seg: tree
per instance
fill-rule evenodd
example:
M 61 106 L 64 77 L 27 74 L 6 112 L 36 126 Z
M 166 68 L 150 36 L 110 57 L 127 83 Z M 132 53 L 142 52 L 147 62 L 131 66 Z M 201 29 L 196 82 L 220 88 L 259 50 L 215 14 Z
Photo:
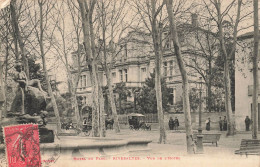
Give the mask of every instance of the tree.
M 169 22 L 171 36 L 170 36 L 174 46 L 174 49 L 176 56 L 179 68 L 181 73 L 183 89 L 183 103 L 185 119 L 186 138 L 187 146 L 187 152 L 191 154 L 191 153 L 195 153 L 194 152 L 193 148 L 194 144 L 192 137 L 192 133 L 191 118 L 190 111 L 189 92 L 189 87 L 188 78 L 185 65 L 184 64 L 180 46 L 178 37 L 175 19 L 175 17 L 172 11 L 173 10 L 173 6 L 172 5 L 173 1 L 171 0 L 165 0 Z
M 162 55 L 163 57 L 162 49 L 161 32 L 160 34 L 161 28 L 162 28 L 160 24 L 158 26 L 157 17 L 157 16 L 161 9 L 163 5 L 163 4 L 157 8 L 156 7 L 156 2 L 155 0 L 151 0 L 151 13 L 152 21 L 151 19 L 152 33 L 153 42 L 155 54 L 155 85 L 157 104 L 158 117 L 159 123 L 160 133 L 160 137 L 159 142 L 162 143 L 166 143 L 166 135 L 164 123 L 164 117 L 162 105 L 162 101 L 161 82 L 161 73 Z
M 150 1 L 146 0 L 148 1 L 135 1 L 132 6 L 136 9 L 136 12 L 139 16 L 147 32 L 148 30 L 152 37 L 153 54 L 154 52 L 155 58 L 155 89 L 156 95 L 157 111 L 159 123 L 159 143 L 166 143 L 166 134 L 164 122 L 164 117 L 162 105 L 162 101 L 161 82 L 161 69 L 163 52 L 162 41 L 162 31 L 163 27 L 161 22 L 163 18 L 162 15 L 162 9 L 164 5 L 159 1 L 152 0 Z
M 198 109 L 200 101 L 198 89 L 197 91 L 195 88 L 191 88 L 193 89 L 190 89 L 189 95 L 190 107 L 192 111 L 196 111 Z M 183 111 L 183 100 L 182 100 L 183 98 L 181 100 L 181 101 L 177 102 L 176 107 L 175 105 L 175 109 L 177 112 L 182 111 Z M 202 100 L 203 102 L 203 99 Z
M 25 49 L 24 40 L 21 34 L 21 32 L 18 24 L 17 7 L 16 0 L 12 0 L 11 3 L 10 8 L 12 20 L 12 23 L 14 31 L 14 38 L 17 38 L 17 40 L 19 44 L 21 52 L 23 63 L 27 77 L 29 78 L 27 79 L 30 79 L 29 76 L 30 78 L 29 74 L 29 70 L 28 61 L 26 57 L 27 54 Z
M 45 91 L 49 90 L 47 88 L 46 80 L 45 82 L 44 72 L 41 68 L 41 64 L 40 63 L 36 63 L 36 61 L 34 57 L 30 56 L 28 58 L 29 71 L 29 75 L 31 79 L 39 79 L 41 81 L 42 89 Z
M 49 0 L 38 0 L 34 5 L 34 10 L 39 10 L 39 15 L 36 13 L 33 15 L 31 11 L 28 11 L 28 18 L 30 19 L 30 23 L 33 27 L 33 29 L 35 36 L 37 40 L 37 48 L 35 45 L 36 52 L 38 52 L 40 57 L 41 57 L 44 74 L 49 96 L 50 96 L 56 119 L 57 117 L 57 128 L 58 134 L 61 130 L 61 125 L 59 113 L 56 101 L 53 92 L 50 82 L 49 74 L 48 73 L 46 59 L 46 55 L 50 50 L 52 46 L 52 42 L 45 39 L 53 39 L 53 34 L 57 24 L 57 22 L 53 23 L 48 19 L 52 16 L 49 15 L 53 14 L 52 17 L 56 14 L 51 13 L 54 7 L 55 3 Z
M 58 22 L 56 32 L 57 30 L 57 34 L 55 37 L 55 42 L 53 42 L 53 46 L 55 54 L 58 58 L 62 62 L 65 67 L 67 76 L 69 94 L 71 95 L 71 99 L 70 99 L 73 110 L 74 108 L 75 115 L 77 122 L 77 126 L 80 127 L 82 126 L 82 119 L 80 115 L 76 97 L 76 93 L 80 76 L 82 71 L 81 67 L 84 61 L 80 61 L 85 58 L 83 53 L 82 55 L 82 48 L 80 44 L 80 36 L 82 28 L 79 25 L 80 12 L 76 8 L 75 2 L 69 0 L 66 2 L 63 1 L 59 4 L 54 7 L 59 16 L 57 21 L 57 17 L 52 18 L 54 22 Z M 76 52 L 74 52 L 75 56 L 74 56 L 77 66 L 76 68 L 69 63 L 69 56 L 72 51 L 71 50 L 76 48 Z M 66 26 L 65 21 L 66 17 L 69 17 L 68 14 L 70 15 L 73 26 L 71 26 L 72 28 Z M 73 79 L 72 70 L 76 71 Z M 70 40 L 71 38 L 75 39 L 76 43 L 74 45 L 74 40 Z
M 227 49 L 228 48 L 227 44 L 229 45 L 231 44 L 227 43 L 227 38 L 225 37 L 224 26 L 223 26 L 225 22 L 224 18 L 235 4 L 236 0 L 234 0 L 222 11 L 221 1 L 219 0 L 210 1 L 210 3 L 214 6 L 214 10 L 212 11 L 207 3 L 203 0 L 204 4 L 208 11 L 212 19 L 216 22 L 218 30 L 218 39 L 220 44 L 221 52 L 225 61 L 224 62 L 224 70 L 225 102 L 225 108 L 227 113 L 227 117 L 228 127 L 227 135 L 234 135 L 235 133 L 235 124 L 234 119 L 232 116 L 231 97 L 231 93 L 230 68 L 231 60 L 235 53 L 236 49 L 237 41 L 238 25 L 241 20 L 240 15 L 241 10 L 242 0 L 237 0 L 237 5 L 236 18 L 231 20 L 235 20 L 232 29 L 233 34 L 232 35 L 232 41 L 231 50 L 229 53 Z M 216 13 L 216 19 L 215 17 L 213 13 Z
M 197 19 L 193 21 L 197 21 L 197 25 L 191 25 L 191 29 L 187 32 L 184 32 L 189 36 L 195 38 L 192 40 L 187 41 L 187 43 L 183 44 L 187 47 L 181 51 L 185 54 L 193 55 L 192 56 L 192 58 L 188 59 L 188 60 L 184 58 L 184 62 L 186 66 L 200 75 L 203 79 L 207 88 L 207 109 L 210 113 L 211 112 L 212 106 L 213 101 L 211 97 L 213 92 L 212 91 L 212 87 L 214 83 L 213 80 L 217 77 L 223 77 L 220 75 L 215 75 L 219 70 L 214 66 L 218 55 L 219 55 L 219 44 L 215 33 L 213 33 L 214 25 L 213 27 L 211 21 L 205 20 L 203 19 L 195 18 L 193 19 Z M 198 17 L 198 15 L 194 13 L 192 17 Z
M 4 107 L 3 109 L 1 105 L 0 107 L 0 120 L 1 120 L 3 115 L 4 117 L 7 111 L 7 103 L 8 105 L 7 98 L 7 78 L 8 66 L 9 48 L 7 44 L 6 43 L 5 50 L 5 56 L 2 57 L 1 55 L 0 60 L 0 84 L 1 86 L 0 91 L 1 97 L 1 101 L 4 101 Z M 8 7 L 6 8 L 0 8 L 0 27 L 1 31 L 0 35 L 0 39 L 4 40 L 7 43 L 9 43 L 9 31 L 11 26 L 10 25 L 9 12 Z M 0 42 L 0 51 L 2 47 L 3 46 L 4 46 L 2 42 Z M 4 78 L 4 74 L 5 76 L 5 81 Z M 5 61 L 2 60 L 6 59 L 5 60 Z
M 100 33 L 99 31 L 100 36 L 99 43 L 101 44 L 100 47 L 102 58 L 99 59 L 106 76 L 107 81 L 108 95 L 108 99 L 112 112 L 116 134 L 120 132 L 119 122 L 117 114 L 112 85 L 112 75 L 111 71 L 113 67 L 115 59 L 121 50 L 117 48 L 122 44 L 115 42 L 116 38 L 120 39 L 125 30 L 129 27 L 129 24 L 126 24 L 126 17 L 128 12 L 126 6 L 126 0 L 110 0 L 106 1 L 102 0 L 97 2 L 98 27 L 100 27 Z M 120 110 L 121 112 L 121 100 L 119 100 Z
M 122 82 L 117 84 L 116 85 L 114 89 L 114 92 L 118 94 L 119 98 L 118 96 L 118 104 L 119 112 L 121 112 L 121 114 L 123 110 L 122 107 L 122 100 L 126 101 L 127 97 L 129 97 L 131 93 L 127 88 L 125 84 L 125 83 Z
M 141 22 L 140 27 L 135 28 L 140 30 L 145 29 L 145 32 L 149 32 L 152 36 L 152 40 L 147 41 L 151 44 L 155 58 L 155 84 L 157 104 L 158 117 L 159 121 L 160 136 L 159 141 L 161 143 L 166 143 L 166 134 L 164 124 L 164 118 L 162 104 L 162 99 L 161 86 L 160 79 L 162 74 L 161 70 L 163 55 L 165 50 L 165 46 L 163 46 L 163 41 L 166 40 L 162 38 L 163 34 L 168 28 L 168 20 L 165 14 L 166 13 L 163 7 L 166 4 L 162 1 L 149 0 L 144 1 L 140 1 L 136 0 L 131 4 L 138 15 Z M 174 14 L 181 17 L 184 12 L 187 8 L 186 0 L 182 1 L 176 1 L 173 8 Z
M 92 83 L 92 95 L 93 99 L 92 110 L 92 132 L 94 137 L 103 136 L 105 136 L 105 132 L 104 115 L 103 117 L 104 109 L 104 100 L 101 87 L 99 81 L 98 73 L 97 60 L 97 54 L 95 48 L 96 48 L 95 41 L 93 25 L 93 14 L 96 3 L 96 0 L 88 0 L 90 1 L 82 0 L 78 0 L 79 5 L 81 14 L 81 19 L 82 23 L 83 31 L 84 46 L 86 55 L 86 62 L 89 70 Z
M 138 92 L 136 98 L 138 107 L 140 107 L 141 111 L 145 113 L 155 113 L 159 112 L 157 110 L 156 96 L 155 87 L 155 74 L 153 73 L 151 73 L 149 78 L 146 79 L 144 85 Z M 161 82 L 162 86 L 161 88 L 162 96 L 162 105 L 164 112 L 170 111 L 169 110 L 169 101 L 170 91 L 168 87 L 166 85 L 166 80 L 165 78 L 161 78 Z
M 253 95 L 252 100 L 253 122 L 252 138 L 255 139 L 257 139 L 258 127 L 258 90 L 259 85 L 258 76 L 258 64 L 259 46 L 259 29 L 258 10 L 258 0 L 254 0 L 254 5 L 253 3 L 254 11 L 254 46 L 253 65 Z

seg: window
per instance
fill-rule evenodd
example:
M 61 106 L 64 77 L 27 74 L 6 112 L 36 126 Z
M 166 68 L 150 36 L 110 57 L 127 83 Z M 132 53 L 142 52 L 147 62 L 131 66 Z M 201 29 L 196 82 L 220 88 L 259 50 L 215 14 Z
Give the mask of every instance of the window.
M 127 48 L 127 44 L 125 44 L 125 60 L 127 60 L 127 59 L 128 53 L 127 55 L 128 51 Z
M 85 88 L 86 86 L 86 75 L 83 75 L 82 78 L 82 87 Z
M 82 88 L 82 80 L 83 76 L 81 74 L 79 82 L 79 88 Z
M 167 76 L 167 62 L 162 63 L 165 65 L 163 65 L 164 67 L 164 76 Z
M 87 103 L 87 99 L 85 95 L 83 98 L 83 104 L 86 104 Z
M 184 43 L 185 41 L 185 37 L 183 32 L 177 34 L 179 35 L 178 38 L 179 36 L 179 41 L 180 43 Z
M 170 47 L 170 43 L 169 34 L 168 33 L 164 33 L 165 47 L 167 49 L 171 48 Z
M 141 68 L 141 81 L 145 81 L 146 77 L 146 68 Z
M 116 80 L 116 72 L 113 72 L 112 75 L 112 82 L 114 83 Z
M 165 41 L 165 45 L 164 43 L 165 46 L 163 46 L 167 49 L 171 48 L 170 47 L 170 43 L 169 34 L 168 33 L 164 33 L 164 37 L 163 37 Z
M 173 61 L 170 61 L 170 76 L 173 76 Z
M 116 103 L 117 99 L 117 98 L 115 94 L 114 95 L 114 100 Z
M 125 82 L 128 82 L 127 71 L 127 69 L 124 69 L 125 75 Z
M 168 49 L 170 48 L 170 43 L 168 37 L 166 40 L 165 48 Z
M 92 84 L 91 79 L 90 81 L 90 75 L 88 72 L 86 76 L 88 77 L 86 78 L 89 78 L 89 79 L 88 79 L 87 79 L 86 83 L 87 81 L 87 86 L 91 86 Z
M 120 77 L 120 81 L 123 82 L 123 74 L 122 70 L 119 70 Z
M 116 72 L 113 72 L 112 74 L 112 78 L 116 78 Z
M 175 103 L 175 89 L 174 88 L 170 88 L 170 92 L 169 101 L 168 101 L 170 105 L 174 105 Z

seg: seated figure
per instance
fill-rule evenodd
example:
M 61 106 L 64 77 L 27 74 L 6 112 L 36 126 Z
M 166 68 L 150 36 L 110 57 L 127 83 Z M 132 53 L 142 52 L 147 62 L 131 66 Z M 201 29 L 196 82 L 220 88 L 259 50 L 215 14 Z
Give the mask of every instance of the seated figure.
M 26 91 L 28 90 L 28 86 L 33 86 L 37 85 L 38 89 L 43 92 L 45 92 L 42 89 L 40 82 L 40 80 L 36 79 L 28 80 L 28 79 L 25 72 L 23 70 L 23 66 L 19 63 L 18 62 L 15 66 L 15 68 L 18 73 L 15 78 L 15 81 L 19 83 L 19 86 L 25 90 Z

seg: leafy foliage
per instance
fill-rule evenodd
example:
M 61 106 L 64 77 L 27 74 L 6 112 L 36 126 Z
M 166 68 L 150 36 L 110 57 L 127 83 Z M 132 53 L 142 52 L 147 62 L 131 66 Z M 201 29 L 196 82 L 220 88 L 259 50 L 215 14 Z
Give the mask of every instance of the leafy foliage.
M 31 57 L 28 57 L 29 73 L 30 76 L 28 77 L 31 79 L 39 79 L 41 83 L 42 89 L 47 92 L 47 85 L 45 79 L 44 74 L 41 68 L 41 66 L 38 62 L 37 64 L 34 58 L 30 56 Z
M 118 99 L 117 97 L 116 102 L 117 110 L 120 112 L 117 112 L 121 114 L 129 112 L 128 110 L 134 107 L 131 104 L 131 102 L 127 102 L 127 97 L 131 97 L 131 93 L 129 89 L 126 86 L 124 82 L 122 82 L 117 84 L 116 85 L 114 89 L 114 93 L 117 93 L 118 95 Z
M 194 111 L 198 110 L 200 102 L 199 94 L 199 91 L 197 89 L 193 88 L 190 91 L 189 96 L 190 104 L 190 108 L 193 112 Z M 183 110 L 183 98 L 180 98 L 182 99 L 178 102 L 177 103 L 175 107 L 175 110 L 178 112 L 182 112 Z M 201 102 L 203 102 L 203 98 L 202 100 Z
M 136 98 L 137 104 L 141 113 L 157 113 L 157 103 L 156 99 L 155 82 L 155 74 L 153 73 L 151 73 L 149 78 L 147 78 L 144 85 L 138 93 Z M 162 104 L 164 112 L 170 111 L 169 110 L 169 106 L 168 104 L 169 100 L 170 92 L 169 88 L 167 88 L 165 79 L 161 79 L 161 83 L 162 99 Z

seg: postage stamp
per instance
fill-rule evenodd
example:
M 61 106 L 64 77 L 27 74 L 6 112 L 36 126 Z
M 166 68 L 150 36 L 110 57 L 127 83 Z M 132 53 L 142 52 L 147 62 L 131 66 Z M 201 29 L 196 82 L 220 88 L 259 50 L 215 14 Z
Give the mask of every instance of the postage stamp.
M 6 151 L 7 160 L 9 165 L 9 167 L 24 167 L 22 166 L 34 167 L 41 166 L 41 157 L 40 153 L 39 136 L 38 125 L 36 124 L 26 124 L 22 125 L 18 125 L 5 127 L 3 129 L 5 141 Z

